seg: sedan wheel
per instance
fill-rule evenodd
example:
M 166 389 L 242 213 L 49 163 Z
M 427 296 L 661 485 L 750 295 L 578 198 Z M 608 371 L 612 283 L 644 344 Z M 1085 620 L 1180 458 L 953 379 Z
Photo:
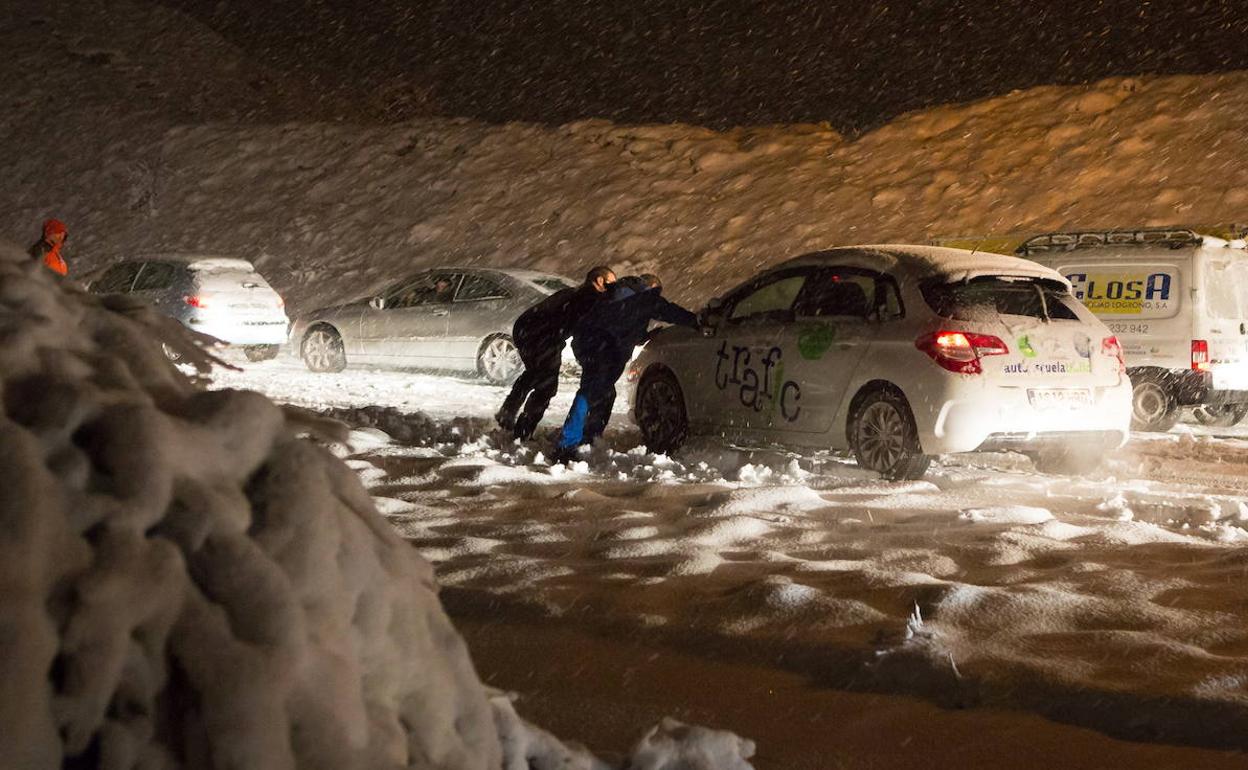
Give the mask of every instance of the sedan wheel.
M 639 387 L 636 399 L 635 418 L 641 430 L 646 447 L 652 452 L 667 453 L 679 448 L 685 441 L 688 431 L 688 422 L 683 395 L 679 384 L 670 372 L 661 371 L 644 377 Z
M 302 347 L 302 356 L 308 369 L 314 372 L 339 372 L 345 369 L 347 361 L 342 341 L 338 334 L 331 329 L 323 328 L 318 328 L 309 333 L 305 338 Z
M 493 384 L 507 384 L 517 378 L 523 369 L 523 363 L 514 342 L 508 337 L 501 336 L 490 339 L 482 348 L 478 356 L 478 372 Z
M 898 395 L 887 391 L 880 391 L 866 397 L 851 419 L 851 440 L 856 459 L 860 467 L 878 472 L 887 479 L 913 479 L 921 477 L 929 466 L 931 458 L 921 453 L 913 420 L 905 400 Z

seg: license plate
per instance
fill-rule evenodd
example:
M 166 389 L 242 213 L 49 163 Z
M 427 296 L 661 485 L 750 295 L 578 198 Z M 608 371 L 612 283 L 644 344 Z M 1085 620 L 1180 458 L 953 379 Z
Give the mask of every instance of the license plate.
M 1066 389 L 1050 388 L 1048 389 L 1028 389 L 1028 398 L 1031 405 L 1037 408 L 1053 408 L 1086 406 L 1092 403 L 1091 392 L 1086 389 Z

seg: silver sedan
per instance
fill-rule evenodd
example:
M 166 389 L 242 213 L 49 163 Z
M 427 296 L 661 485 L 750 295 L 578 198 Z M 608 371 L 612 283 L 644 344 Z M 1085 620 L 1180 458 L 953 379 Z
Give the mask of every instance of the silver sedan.
M 514 321 L 524 310 L 558 290 L 577 284 L 566 277 L 524 270 L 467 268 L 439 268 L 424 271 L 392 285 L 377 296 L 317 310 L 295 319 L 289 340 L 312 372 L 338 372 L 350 363 L 474 372 L 498 385 L 510 381 L 521 372 L 522 364 L 510 335 Z

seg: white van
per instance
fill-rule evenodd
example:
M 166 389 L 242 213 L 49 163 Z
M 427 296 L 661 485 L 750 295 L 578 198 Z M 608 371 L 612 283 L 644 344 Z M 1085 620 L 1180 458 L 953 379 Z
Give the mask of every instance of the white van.
M 1133 388 L 1133 429 L 1164 432 L 1177 422 L 1182 407 L 1191 406 L 1199 421 L 1226 426 L 1239 422 L 1248 412 L 1248 252 L 1243 239 L 1227 240 L 1184 228 L 1147 228 L 1143 229 L 1049 233 L 1029 238 L 1015 253 L 1057 270 L 1070 281 L 1075 295 L 1114 332 L 1123 347 Z

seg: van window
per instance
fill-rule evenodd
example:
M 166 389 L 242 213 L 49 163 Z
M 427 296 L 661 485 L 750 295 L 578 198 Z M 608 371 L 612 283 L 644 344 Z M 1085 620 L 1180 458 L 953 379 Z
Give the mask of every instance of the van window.
M 1248 305 L 1248 287 L 1246 271 L 1248 267 L 1238 263 L 1209 261 L 1205 273 L 1205 297 L 1206 311 L 1211 318 L 1237 320 L 1248 317 L 1245 310 Z
M 981 276 L 968 281 L 946 282 L 935 280 L 921 284 L 920 289 L 925 300 L 935 313 L 941 317 L 960 320 L 979 320 L 987 313 L 1030 317 L 1045 320 L 1079 320 L 1074 305 L 1075 300 L 1062 284 L 1057 281 L 1015 276 Z
M 1061 266 L 1059 270 L 1072 284 L 1074 296 L 1100 318 L 1123 318 L 1137 320 L 1169 318 L 1177 314 L 1181 293 L 1179 269 L 1172 265 L 1132 265 L 1126 266 L 1086 264 Z

